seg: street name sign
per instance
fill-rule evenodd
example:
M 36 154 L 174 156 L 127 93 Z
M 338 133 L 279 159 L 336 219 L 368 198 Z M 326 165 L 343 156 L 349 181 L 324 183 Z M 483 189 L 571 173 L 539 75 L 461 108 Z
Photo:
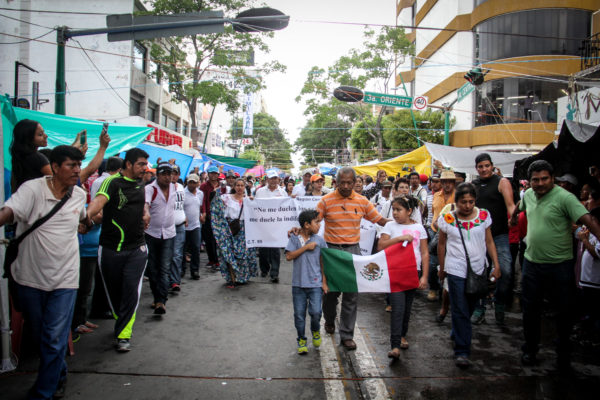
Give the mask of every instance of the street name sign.
M 367 103 L 375 104 L 379 105 L 395 107 L 404 108 L 411 108 L 413 101 L 412 97 L 408 97 L 402 96 L 370 92 L 365 92 L 363 101 Z
M 459 102 L 463 100 L 469 94 L 474 91 L 475 87 L 475 86 L 468 82 L 467 82 L 457 90 L 457 102 Z

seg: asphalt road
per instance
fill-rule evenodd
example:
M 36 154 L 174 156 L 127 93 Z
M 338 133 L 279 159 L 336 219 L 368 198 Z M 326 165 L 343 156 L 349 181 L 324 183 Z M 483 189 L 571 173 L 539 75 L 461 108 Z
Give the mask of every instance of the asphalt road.
M 220 275 L 203 269 L 199 282 L 185 278 L 181 293 L 168 299 L 166 316 L 156 317 L 152 314 L 149 286 L 145 283 L 134 329 L 131 352 L 122 355 L 115 352 L 111 320 L 93 321 L 102 325 L 95 332 L 84 335 L 75 345 L 75 356 L 68 357 L 69 373 L 67 399 L 308 399 L 453 399 L 578 399 L 597 398 L 600 375 L 600 349 L 576 347 L 573 364 L 574 376 L 562 377 L 555 372 L 552 321 L 546 321 L 540 365 L 534 368 L 523 368 L 519 361 L 522 332 L 519 312 L 508 312 L 506 326 L 500 327 L 493 322 L 493 312 L 489 312 L 486 324 L 474 327 L 472 367 L 464 372 L 454 366 L 450 336 L 450 315 L 442 325 L 433 321 L 440 305 L 426 301 L 425 292 L 420 292 L 415 300 L 408 337 L 410 348 L 402 352 L 400 361 L 392 363 L 388 360 L 390 314 L 385 312 L 384 295 L 361 294 L 355 339 L 359 347 L 356 352 L 348 352 L 339 345 L 339 336 L 323 334 L 323 344 L 318 352 L 310 346 L 308 356 L 297 356 L 291 296 L 291 264 L 282 259 L 280 284 L 272 284 L 267 278 L 255 278 L 248 285 L 235 289 L 227 289 Z M 21 399 L 34 380 L 37 360 L 26 349 L 17 371 L 0 376 L 0 400 Z

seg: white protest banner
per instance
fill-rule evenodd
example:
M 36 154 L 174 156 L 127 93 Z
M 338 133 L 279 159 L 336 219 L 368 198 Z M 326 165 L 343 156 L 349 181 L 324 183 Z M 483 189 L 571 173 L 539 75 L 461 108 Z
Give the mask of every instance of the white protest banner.
M 360 239 L 359 246 L 360 244 L 361 255 L 371 255 L 374 242 L 377 231 L 375 226 L 376 225 L 367 220 L 363 219 L 362 218 L 360 228 Z
M 316 209 L 317 203 L 321 200 L 321 196 L 300 196 L 295 198 L 297 208 L 298 212 L 298 216 L 303 211 L 309 209 Z M 324 221 L 322 221 L 318 234 L 319 236 L 324 237 Z
M 288 244 L 287 232 L 293 227 L 298 227 L 298 214 L 295 200 L 289 197 L 279 197 L 277 198 L 254 199 L 244 198 L 244 215 L 246 242 L 247 248 L 260 247 L 283 248 Z

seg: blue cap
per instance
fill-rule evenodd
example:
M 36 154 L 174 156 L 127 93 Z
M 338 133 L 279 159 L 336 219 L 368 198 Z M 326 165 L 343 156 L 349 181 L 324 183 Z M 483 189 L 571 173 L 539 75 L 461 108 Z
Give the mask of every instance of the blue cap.
M 218 167 L 214 166 L 210 166 L 207 170 L 208 173 L 219 173 L 219 171 Z

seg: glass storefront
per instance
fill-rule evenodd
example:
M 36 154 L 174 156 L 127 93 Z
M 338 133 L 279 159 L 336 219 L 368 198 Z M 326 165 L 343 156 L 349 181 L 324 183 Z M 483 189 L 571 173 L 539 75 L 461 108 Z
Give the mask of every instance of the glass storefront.
M 591 12 L 583 10 L 562 8 L 564 9 L 542 9 L 522 11 L 496 16 L 481 23 L 474 28 L 476 41 L 475 46 L 475 58 L 481 62 L 522 56 L 541 55 L 580 55 L 579 49 L 582 41 L 590 36 L 590 30 Z
M 549 122 L 556 122 L 557 114 L 557 98 L 564 96 L 567 88 L 567 84 L 552 81 L 522 78 L 504 78 L 483 83 L 475 93 L 475 105 L 476 109 L 475 126 L 506 123 Z

